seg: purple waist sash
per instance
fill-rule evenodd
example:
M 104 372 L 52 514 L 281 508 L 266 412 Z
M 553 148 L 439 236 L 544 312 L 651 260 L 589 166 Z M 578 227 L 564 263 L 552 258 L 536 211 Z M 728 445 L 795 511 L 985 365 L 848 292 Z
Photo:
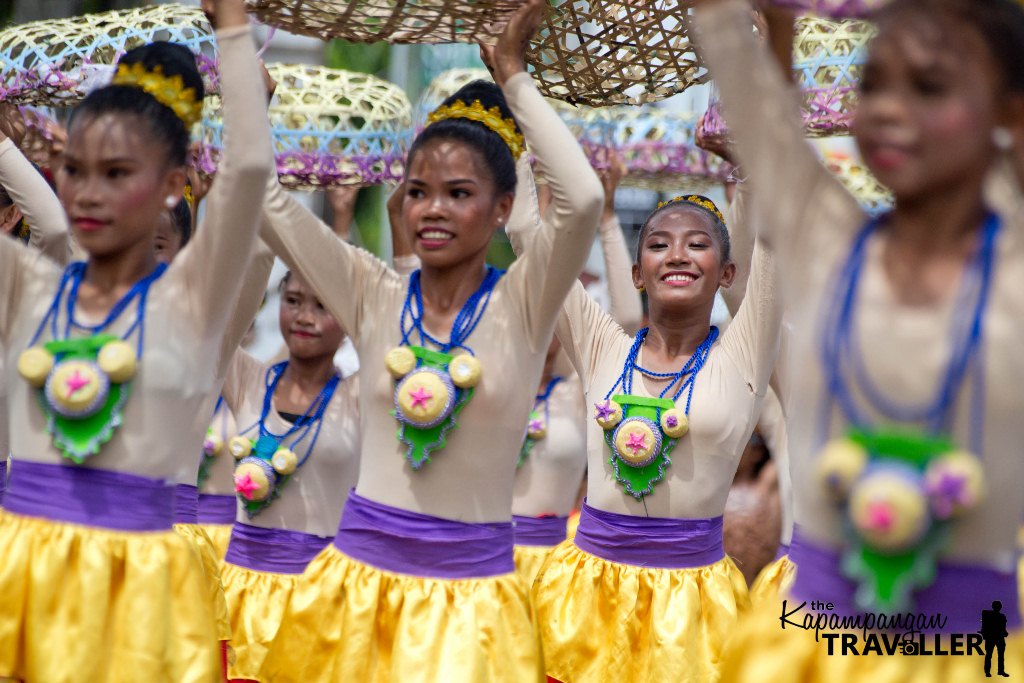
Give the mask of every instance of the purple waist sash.
M 236 514 L 236 498 L 232 495 L 201 494 L 198 500 L 198 522 L 202 524 L 223 524 L 230 525 L 235 522 Z
M 7 454 L 0 454 L 0 503 L 3 502 L 5 487 L 6 489 L 6 482 Z
M 198 487 L 185 484 L 177 484 L 175 487 L 175 499 L 174 524 L 198 524 Z
M 935 580 L 929 587 L 913 592 L 911 613 L 929 615 L 938 614 L 947 619 L 944 631 L 948 633 L 975 633 L 980 628 L 982 611 L 990 609 L 994 599 L 1002 602 L 1002 612 L 1007 616 L 1007 629 L 1011 631 L 1021 626 L 1017 580 L 1015 572 L 1006 573 L 980 566 L 939 561 L 937 565 Z M 841 574 L 841 556 L 839 551 L 821 545 L 802 536 L 799 529 L 795 528 L 789 558 L 797 565 L 796 579 L 790 591 L 792 599 L 809 602 L 815 600 L 831 602 L 835 608 L 830 612 L 842 615 L 855 615 L 865 613 L 856 604 L 854 598 L 856 585 Z
M 581 512 L 579 525 L 574 541 L 577 547 L 586 552 L 611 562 L 643 567 L 670 569 L 682 569 L 706 566 L 722 560 L 725 556 L 723 542 L 723 518 L 697 519 L 676 519 L 641 517 L 618 514 L 592 508 L 584 502 Z
M 554 547 L 566 539 L 568 517 L 549 516 L 545 517 L 528 517 L 513 515 L 514 539 L 516 545 Z
M 780 543 L 775 556 L 775 561 L 777 561 L 788 555 L 791 551 L 790 545 L 786 544 Z
M 363 498 L 352 491 L 346 503 L 334 544 L 339 550 L 355 560 L 382 570 L 422 577 L 448 579 L 485 578 L 514 572 L 512 523 L 466 523 L 434 517 L 389 506 Z
M 312 559 L 330 542 L 330 538 L 290 530 L 265 528 L 239 523 L 234 524 L 224 562 L 256 571 L 283 574 L 301 574 Z
M 171 529 L 174 507 L 174 487 L 162 481 L 132 474 L 72 465 L 55 465 L 18 460 L 12 468 L 10 480 L 4 501 L 5 509 L 13 513 L 58 521 L 124 531 L 162 531 Z

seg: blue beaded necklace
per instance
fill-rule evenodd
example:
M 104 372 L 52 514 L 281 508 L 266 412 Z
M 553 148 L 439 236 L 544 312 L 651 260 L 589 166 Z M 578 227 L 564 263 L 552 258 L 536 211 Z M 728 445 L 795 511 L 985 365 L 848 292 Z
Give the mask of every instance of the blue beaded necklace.
M 550 425 L 550 412 L 549 399 L 555 387 L 565 379 L 561 376 L 553 376 L 548 383 L 543 391 L 535 396 L 535 402 L 529 418 L 527 433 L 522 445 L 517 467 L 521 467 L 529 456 L 536 441 L 546 438 L 547 430 Z M 538 414 L 543 410 L 543 419 L 541 422 Z M 534 424 L 539 421 L 539 425 Z M 540 429 L 535 429 L 536 425 Z
M 981 425 L 984 409 L 983 360 L 978 353 L 982 343 L 984 317 L 988 302 L 995 259 L 995 242 L 1001 226 L 998 215 L 988 214 L 981 232 L 980 246 L 965 273 L 954 306 L 954 311 L 971 311 L 967 316 L 958 316 L 952 327 L 951 357 L 933 398 L 920 405 L 902 404 L 886 396 L 868 376 L 854 329 L 857 296 L 868 240 L 879 229 L 881 219 L 871 220 L 856 237 L 836 283 L 836 298 L 840 304 L 827 312 L 822 341 L 822 361 L 829 398 L 822 407 L 820 435 L 823 442 L 828 436 L 833 401 L 839 406 L 845 419 L 855 428 L 869 428 L 872 422 L 858 404 L 851 391 L 854 385 L 875 412 L 895 422 L 920 423 L 931 435 L 950 431 L 956 398 L 972 365 L 971 430 L 970 441 L 975 452 L 981 453 Z
M 241 458 L 235 470 L 247 465 L 257 467 L 265 473 L 269 489 L 264 497 L 255 499 L 240 495 L 250 519 L 267 507 L 280 495 L 280 491 L 291 475 L 306 463 L 312 454 L 322 427 L 323 416 L 341 380 L 337 372 L 330 378 L 301 416 L 283 433 L 279 434 L 272 431 L 268 425 L 268 418 L 273 408 L 273 397 L 289 361 L 283 361 L 268 369 L 265 380 L 266 387 L 259 419 L 254 423 L 239 433 L 241 437 L 257 428 L 258 436 L 253 441 L 252 454 Z M 312 434 L 302 458 L 281 468 L 274 458 L 287 442 L 287 450 L 294 450 Z
M 117 320 L 132 303 L 137 301 L 136 317 L 129 329 L 122 335 L 122 339 L 127 339 L 138 328 L 137 351 L 140 358 L 142 354 L 144 335 L 145 306 L 151 285 L 166 272 L 167 264 L 161 263 L 148 275 L 136 282 L 129 291 L 114 304 L 103 321 L 95 325 L 88 325 L 77 322 L 74 315 L 77 304 L 78 292 L 86 271 L 87 262 L 73 262 L 66 267 L 54 298 L 28 345 L 35 345 L 49 321 L 52 339 L 70 339 L 73 330 L 79 330 L 94 335 L 101 333 Z M 65 290 L 68 290 L 65 308 L 67 315 L 62 335 L 59 330 L 58 321 L 61 301 L 64 297 Z
M 505 271 L 487 265 L 485 276 L 480 286 L 466 301 L 460 309 L 453 322 L 448 341 L 444 342 L 435 338 L 426 331 L 422 322 L 424 308 L 421 285 L 421 271 L 418 269 L 411 274 L 399 324 L 402 334 L 401 345 L 410 345 L 410 337 L 414 332 L 418 334 L 420 347 L 429 342 L 438 347 L 443 354 L 461 348 L 472 354 L 474 352 L 465 343 L 479 324 L 489 303 L 493 290 Z
M 711 349 L 719 334 L 717 326 L 711 326 L 709 334 L 678 372 L 670 373 L 659 373 L 648 370 L 638 365 L 637 360 L 640 349 L 650 329 L 642 328 L 637 333 L 625 361 L 622 374 L 604 397 L 606 401 L 610 399 L 615 390 L 621 386 L 624 394 L 633 395 L 633 376 L 634 370 L 654 379 L 666 379 L 671 380 L 659 394 L 658 398 L 665 398 L 673 386 L 679 385 L 671 398 L 672 402 L 677 401 L 684 391 L 688 391 L 685 409 L 685 415 L 689 414 L 695 379 L 706 362 Z

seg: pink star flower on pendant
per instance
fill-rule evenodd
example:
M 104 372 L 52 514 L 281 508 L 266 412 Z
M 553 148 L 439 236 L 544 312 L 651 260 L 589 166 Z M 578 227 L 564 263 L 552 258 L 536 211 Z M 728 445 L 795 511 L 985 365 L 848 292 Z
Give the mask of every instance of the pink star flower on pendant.
M 877 501 L 869 504 L 867 512 L 868 520 L 868 526 L 870 529 L 888 531 L 892 526 L 895 520 L 895 516 L 889 503 L 881 501 Z
M 646 449 L 646 439 L 645 435 L 639 432 L 630 432 L 626 447 L 632 449 L 634 456 L 640 451 Z
M 544 426 L 543 423 L 540 419 L 535 419 L 530 421 L 528 425 L 528 429 L 532 431 L 538 431 L 542 430 Z
M 80 370 L 76 370 L 65 382 L 67 389 L 67 398 L 71 398 L 76 393 L 90 384 L 91 380 L 81 374 Z
M 422 407 L 426 407 L 427 401 L 433 398 L 433 394 L 424 387 L 421 386 L 409 394 L 412 401 L 411 408 Z
M 253 493 L 260 488 L 259 484 L 253 481 L 251 475 L 247 472 L 242 475 L 235 478 L 235 492 L 252 501 Z

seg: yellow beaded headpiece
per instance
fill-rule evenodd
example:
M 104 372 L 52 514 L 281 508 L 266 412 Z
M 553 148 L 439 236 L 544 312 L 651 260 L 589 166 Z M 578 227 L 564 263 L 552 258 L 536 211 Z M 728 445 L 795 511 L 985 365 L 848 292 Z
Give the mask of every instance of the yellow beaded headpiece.
M 659 203 L 657 209 L 661 209 L 674 204 L 683 203 L 690 204 L 705 209 L 715 216 L 724 226 L 725 223 L 724 216 L 714 202 L 707 198 L 701 195 L 688 195 L 684 196 L 679 196 L 675 197 L 670 200 Z
M 457 100 L 450 105 L 438 107 L 435 111 L 428 115 L 427 126 L 447 119 L 462 118 L 479 122 L 500 136 L 509 148 L 514 159 L 518 160 L 525 148 L 525 140 L 521 133 L 517 132 L 515 123 L 513 119 L 503 117 L 498 105 L 486 110 L 479 100 L 474 100 L 472 105 L 467 106 L 463 100 Z
M 168 77 L 163 74 L 162 66 L 158 65 L 148 71 L 142 63 L 137 62 L 131 65 L 120 64 L 112 80 L 110 85 L 126 85 L 140 88 L 151 95 L 158 101 L 169 108 L 190 128 L 201 118 L 202 104 L 193 88 L 186 88 L 180 75 Z

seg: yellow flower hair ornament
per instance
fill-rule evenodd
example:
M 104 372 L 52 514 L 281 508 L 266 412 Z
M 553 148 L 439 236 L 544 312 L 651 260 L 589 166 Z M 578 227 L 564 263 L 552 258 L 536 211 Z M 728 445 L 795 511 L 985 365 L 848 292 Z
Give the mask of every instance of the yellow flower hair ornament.
M 701 195 L 687 195 L 685 196 L 679 196 L 675 197 L 670 200 L 659 203 L 657 209 L 661 209 L 674 204 L 683 203 L 690 204 L 704 209 L 708 211 L 713 215 L 725 226 L 725 220 L 723 215 L 713 201 Z
M 463 100 L 457 100 L 450 105 L 439 107 L 427 117 L 427 126 L 447 119 L 462 118 L 479 122 L 500 136 L 509 148 L 514 159 L 518 160 L 525 149 L 525 141 L 523 135 L 517 132 L 514 119 L 502 117 L 499 107 L 495 106 L 489 109 L 485 109 L 479 100 L 474 100 L 472 104 L 467 106 Z
M 163 74 L 162 67 L 158 65 L 148 71 L 142 63 L 137 62 L 131 65 L 120 64 L 112 80 L 110 85 L 123 85 L 137 87 L 152 95 L 157 101 L 171 109 L 185 124 L 188 129 L 201 119 L 202 103 L 198 100 L 194 88 L 186 88 L 180 75 L 168 77 Z

